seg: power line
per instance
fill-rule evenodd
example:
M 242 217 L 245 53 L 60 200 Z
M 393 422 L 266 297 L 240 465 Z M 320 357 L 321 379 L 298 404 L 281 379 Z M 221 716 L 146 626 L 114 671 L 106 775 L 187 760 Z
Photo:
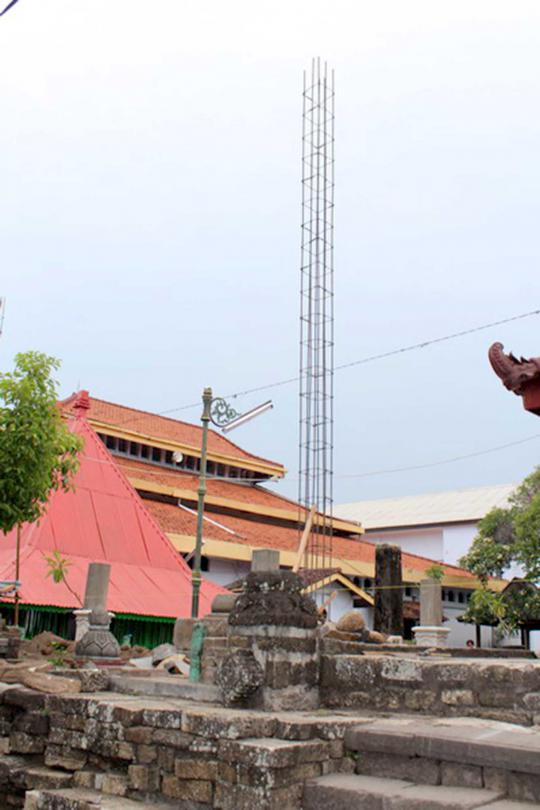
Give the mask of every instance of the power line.
M 418 350 L 499 326 L 540 314 L 540 309 L 531 311 L 442 336 L 381 353 L 372 355 L 335 366 L 335 371 L 338 371 Z M 232 399 L 263 391 L 288 385 L 298 381 L 300 377 L 294 376 L 258 386 L 238 391 L 224 395 L 224 398 Z M 198 401 L 165 410 L 152 415 L 164 416 L 181 411 L 198 407 L 202 404 Z M 118 423 L 118 426 L 136 421 L 145 417 L 141 415 L 132 417 Z
M 0 12 L 0 16 L 2 16 L 19 1 L 17 0 L 11 0 L 11 2 Z
M 534 435 L 512 442 L 490 448 L 484 450 L 462 455 L 439 461 L 428 463 L 403 467 L 386 469 L 354 474 L 344 474 L 336 477 L 343 478 L 360 478 L 409 471 L 431 468 L 452 463 L 459 461 L 481 456 L 526 443 L 535 439 L 540 438 L 540 434 L 534 434 Z

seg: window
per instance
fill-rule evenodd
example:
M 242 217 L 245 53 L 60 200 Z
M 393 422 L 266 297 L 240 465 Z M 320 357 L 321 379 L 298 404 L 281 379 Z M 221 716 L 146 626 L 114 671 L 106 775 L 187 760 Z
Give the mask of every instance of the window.
M 208 572 L 209 568 L 209 560 L 206 556 L 201 556 L 201 572 Z M 188 565 L 190 569 L 193 569 L 194 561 L 194 554 L 188 559 L 186 560 Z
M 464 601 L 464 595 L 462 591 L 458 592 L 458 601 L 459 603 L 463 603 Z
M 455 600 L 455 594 L 453 590 L 449 590 L 448 593 L 448 601 L 450 602 L 454 602 Z
M 160 462 L 161 460 L 161 455 L 162 453 L 161 448 L 157 448 L 153 447 L 152 450 L 152 460 L 156 462 Z
M 127 453 L 128 449 L 128 444 L 124 439 L 120 439 L 118 442 L 118 452 L 123 453 Z
M 107 436 L 106 439 L 106 445 L 108 449 L 112 450 L 116 450 L 117 448 L 117 443 L 118 441 L 116 437 L 111 436 Z

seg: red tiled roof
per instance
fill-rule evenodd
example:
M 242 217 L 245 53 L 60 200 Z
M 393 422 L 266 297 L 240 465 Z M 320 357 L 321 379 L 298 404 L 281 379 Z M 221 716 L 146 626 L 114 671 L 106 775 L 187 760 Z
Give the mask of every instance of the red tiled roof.
M 255 547 L 262 547 L 297 552 L 299 540 L 299 534 L 297 529 L 264 522 L 263 520 L 249 520 L 230 515 L 206 512 L 207 517 L 234 531 L 234 536 L 205 520 L 203 536 L 209 539 L 223 540 Z M 335 561 L 346 561 L 354 565 L 354 561 L 375 564 L 375 544 L 359 539 L 350 539 L 334 536 L 332 555 Z M 145 504 L 167 532 L 182 534 L 194 534 L 194 532 L 186 532 L 186 519 L 179 508 L 171 504 L 159 503 L 148 500 Z M 434 564 L 434 560 L 403 552 L 402 557 L 403 566 L 422 573 Z M 455 566 L 442 564 L 444 571 L 448 574 L 473 579 L 472 574 Z
M 208 494 L 248 504 L 297 512 L 299 508 L 297 503 L 285 497 L 258 485 L 225 481 L 209 477 L 206 482 Z M 179 470 L 168 470 L 160 466 L 118 456 L 115 460 L 130 479 L 146 479 L 150 482 L 161 484 L 179 489 L 187 489 L 197 493 L 199 480 L 197 475 Z
M 47 574 L 47 565 L 43 555 L 57 550 L 70 562 L 68 581 L 72 589 L 83 598 L 89 562 L 109 562 L 111 567 L 108 607 L 111 611 L 149 616 L 172 617 L 189 616 L 191 607 L 191 572 L 136 492 L 129 483 L 93 430 L 80 415 L 69 421 L 70 430 L 84 439 L 80 468 L 74 479 L 74 491 L 53 493 L 45 513 L 38 523 L 23 525 L 21 536 L 21 599 L 24 604 L 73 608 L 79 606 L 64 583 L 55 583 Z M 0 544 L 0 580 L 14 580 L 16 531 L 12 531 Z M 224 590 L 203 578 L 201 593 L 201 615 L 209 612 L 214 596 Z
M 87 419 L 103 422 L 116 427 L 172 442 L 197 448 L 201 447 L 202 430 L 200 426 L 163 416 L 158 415 L 95 398 L 89 396 L 89 403 L 90 407 L 87 413 Z M 210 429 L 208 433 L 208 449 L 210 453 L 221 454 L 241 460 L 248 460 L 278 467 L 284 472 L 284 467 L 280 464 L 249 453 L 214 430 Z M 60 403 L 65 412 L 72 413 L 78 393 L 73 395 Z

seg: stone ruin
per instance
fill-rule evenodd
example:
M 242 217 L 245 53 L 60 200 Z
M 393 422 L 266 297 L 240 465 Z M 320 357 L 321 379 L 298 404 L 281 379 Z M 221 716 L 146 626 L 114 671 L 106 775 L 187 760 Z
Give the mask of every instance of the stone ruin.
M 179 620 L 175 632 L 177 648 L 189 652 L 194 623 L 204 627 L 200 684 L 152 670 L 135 672 L 115 665 L 70 672 L 71 694 L 54 694 L 50 687 L 0 683 L 0 807 L 34 810 L 188 810 L 342 810 L 356 807 L 395 810 L 452 810 L 481 807 L 487 810 L 524 810 L 507 802 L 540 802 L 540 718 L 540 663 L 526 652 L 507 663 L 502 656 L 484 651 L 481 662 L 445 651 L 373 643 L 362 621 L 347 632 L 323 633 L 316 604 L 302 593 L 303 583 L 294 573 L 280 570 L 275 552 L 257 552 L 242 594 L 217 596 L 211 613 L 199 622 Z M 92 624 L 79 643 L 94 632 Z

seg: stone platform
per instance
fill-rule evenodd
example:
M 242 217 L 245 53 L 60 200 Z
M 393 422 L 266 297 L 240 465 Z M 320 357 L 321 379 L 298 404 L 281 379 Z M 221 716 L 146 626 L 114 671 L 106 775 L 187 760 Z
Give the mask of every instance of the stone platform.
M 540 802 L 540 730 L 473 718 L 439 718 L 414 715 L 386 718 L 364 711 L 271 712 L 235 709 L 180 699 L 102 692 L 61 696 L 42 694 L 23 687 L 11 686 L 2 690 L 0 709 L 0 806 L 42 810 L 124 810 L 151 807 L 155 810 L 211 810 L 302 810 L 366 808 L 370 810 L 453 810 L 486 806 L 504 810 L 511 798 L 515 810 L 524 802 Z

